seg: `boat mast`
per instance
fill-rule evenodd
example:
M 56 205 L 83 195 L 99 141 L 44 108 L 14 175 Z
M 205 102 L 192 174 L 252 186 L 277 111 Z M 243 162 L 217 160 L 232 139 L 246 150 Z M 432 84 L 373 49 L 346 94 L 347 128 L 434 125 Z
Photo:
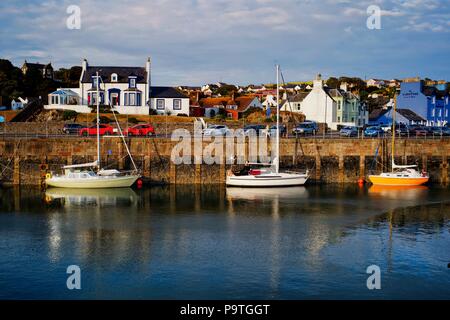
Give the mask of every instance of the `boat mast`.
M 393 173 L 396 167 L 395 162 L 395 145 L 396 125 L 396 115 L 397 97 L 395 92 L 394 94 L 394 104 L 392 118 L 392 132 L 391 153 L 392 167 L 392 171 Z
M 275 166 L 276 172 L 278 175 L 279 171 L 279 164 L 280 134 L 279 119 L 280 115 L 279 108 L 280 95 L 279 84 L 279 74 L 280 68 L 278 64 L 277 63 L 276 68 L 277 76 L 276 74 L 277 88 L 277 124 L 276 129 L 277 127 L 276 134 L 276 158 Z
M 96 109 L 97 117 L 97 165 L 99 171 L 101 169 L 100 154 L 100 128 L 99 109 L 100 104 L 99 83 L 100 79 L 99 78 L 99 73 L 97 70 L 96 74 L 97 84 L 97 91 L 96 95 L 97 101 L 96 102 L 97 111 Z

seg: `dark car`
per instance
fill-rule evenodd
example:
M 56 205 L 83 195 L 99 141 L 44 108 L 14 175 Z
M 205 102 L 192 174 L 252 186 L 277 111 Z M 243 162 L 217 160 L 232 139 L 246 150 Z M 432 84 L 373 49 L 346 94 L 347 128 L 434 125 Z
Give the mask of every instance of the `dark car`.
M 430 133 L 429 132 L 426 127 L 422 126 L 414 125 L 416 126 L 410 126 L 409 128 L 409 132 L 410 136 L 426 136 Z
M 450 136 L 450 129 L 446 127 L 429 127 L 430 133 L 431 135 L 436 136 Z
M 305 122 L 297 125 L 292 131 L 294 135 L 314 135 L 318 132 L 319 128 L 316 122 Z
M 252 135 L 256 134 L 258 137 L 265 129 L 266 131 L 266 126 L 262 125 L 248 125 L 244 127 L 244 135 Z
M 397 125 L 396 128 L 395 133 L 396 131 L 396 135 L 402 136 L 406 136 L 410 135 L 410 131 L 408 126 L 404 124 L 399 124 L 401 125 Z
M 62 130 L 65 134 L 78 134 L 81 129 L 85 128 L 86 127 L 80 124 L 74 123 L 68 123 L 70 124 L 65 124 Z
M 275 125 L 274 125 L 270 127 L 268 134 L 271 137 L 276 137 L 277 130 L 277 126 Z M 286 135 L 287 131 L 287 129 L 285 125 L 280 125 L 280 136 L 282 136 Z

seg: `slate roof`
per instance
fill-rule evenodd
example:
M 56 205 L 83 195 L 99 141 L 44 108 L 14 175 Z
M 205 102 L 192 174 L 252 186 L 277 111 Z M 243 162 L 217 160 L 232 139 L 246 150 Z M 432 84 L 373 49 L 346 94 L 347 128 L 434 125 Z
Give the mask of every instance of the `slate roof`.
M 189 97 L 185 95 L 174 88 L 172 87 L 152 86 L 150 90 L 150 98 L 173 98 L 178 99 L 187 98 Z
M 84 83 L 88 83 L 92 82 L 92 78 L 94 75 L 95 77 L 97 70 L 105 83 L 111 83 L 111 75 L 114 73 L 118 75 L 117 83 L 128 83 L 128 77 L 133 76 L 137 77 L 136 80 L 137 83 L 146 83 L 147 77 L 147 73 L 145 67 L 119 67 L 97 66 L 89 66 L 83 76 L 82 81 Z
M 397 112 L 410 121 L 414 121 L 416 122 L 423 121 L 427 121 L 421 117 L 411 110 L 409 109 L 397 109 Z
M 377 120 L 384 115 L 389 112 L 390 112 L 390 109 L 383 109 L 379 108 L 381 109 L 375 109 L 370 113 L 369 118 L 370 121 L 375 121 Z

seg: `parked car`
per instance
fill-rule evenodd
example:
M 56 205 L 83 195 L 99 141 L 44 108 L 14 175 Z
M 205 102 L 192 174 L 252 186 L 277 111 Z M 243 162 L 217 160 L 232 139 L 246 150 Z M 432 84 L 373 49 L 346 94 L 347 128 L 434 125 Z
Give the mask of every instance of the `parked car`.
M 80 124 L 74 123 L 67 123 L 69 124 L 65 124 L 62 130 L 64 134 L 78 134 L 81 129 L 86 127 Z
M 80 129 L 79 133 L 82 137 L 83 136 L 97 135 L 97 125 L 93 125 L 93 126 L 86 128 L 84 128 Z M 113 135 L 114 133 L 114 129 L 112 126 L 105 124 L 100 124 L 99 127 L 99 134 L 102 135 Z
M 429 132 L 425 127 L 416 125 L 417 126 L 410 126 L 409 129 L 409 134 L 412 136 L 426 136 L 430 133 Z
M 396 131 L 395 129 L 396 135 L 404 136 L 408 136 L 410 135 L 410 131 L 408 126 L 404 124 L 400 124 L 396 126 Z
M 262 125 L 247 125 L 249 126 L 245 126 L 243 130 L 244 130 L 244 135 L 248 136 L 248 135 L 252 134 L 256 134 L 256 136 L 260 136 L 258 135 L 263 134 L 266 130 L 266 126 Z M 253 133 L 252 131 L 253 129 Z
M 429 127 L 430 133 L 431 135 L 436 136 L 450 136 L 450 129 L 446 127 Z
M 225 125 L 213 125 L 203 130 L 203 135 L 206 136 L 225 136 L 231 130 Z
M 124 131 L 124 135 L 131 136 L 151 136 L 155 135 L 155 130 L 153 126 L 149 124 L 140 124 L 133 126 Z
M 303 122 L 294 127 L 293 131 L 292 131 L 294 135 L 306 135 L 311 134 L 313 135 L 317 133 L 319 129 L 318 124 L 314 122 Z
M 367 127 L 364 132 L 364 136 L 367 137 L 380 137 L 384 136 L 385 132 L 381 127 L 373 126 L 369 127 Z
M 386 124 L 384 124 L 379 127 L 386 133 L 391 132 L 392 130 L 392 125 Z
M 272 137 L 276 137 L 277 131 L 277 125 L 274 125 L 269 128 L 268 136 Z M 285 125 L 280 125 L 280 136 L 282 136 L 286 135 L 287 131 L 287 129 Z
M 342 128 L 340 131 L 340 136 L 345 137 L 353 137 L 358 136 L 358 128 L 354 127 L 350 127 L 349 126 Z

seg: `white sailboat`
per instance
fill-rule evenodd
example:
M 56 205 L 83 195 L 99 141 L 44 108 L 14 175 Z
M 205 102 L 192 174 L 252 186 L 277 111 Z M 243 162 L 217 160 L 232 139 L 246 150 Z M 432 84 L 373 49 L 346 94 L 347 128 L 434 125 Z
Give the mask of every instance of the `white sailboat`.
M 100 137 L 100 133 L 99 126 L 100 122 L 99 117 L 99 105 L 100 101 L 99 88 L 99 75 L 97 71 L 96 77 L 97 75 L 97 159 L 95 162 L 91 163 L 63 166 L 64 174 L 60 175 L 47 174 L 45 182 L 47 186 L 61 188 L 88 189 L 119 188 L 131 187 L 140 177 L 136 166 L 119 125 L 118 124 L 118 129 L 132 163 L 134 170 L 129 172 L 122 172 L 118 170 L 106 170 L 101 168 Z
M 280 115 L 279 100 L 280 96 L 279 89 L 279 78 L 280 70 L 278 64 L 276 67 L 277 77 L 276 75 L 277 83 L 277 119 L 276 142 L 276 155 L 272 160 L 272 164 L 265 164 L 268 168 L 265 169 L 251 170 L 246 175 L 237 175 L 229 171 L 227 175 L 226 184 L 227 186 L 240 187 L 258 187 L 262 188 L 269 187 L 282 187 L 301 186 L 305 184 L 309 178 L 309 173 L 284 172 L 280 172 L 279 168 L 280 130 Z M 265 166 L 262 164 L 248 164 L 250 165 Z

